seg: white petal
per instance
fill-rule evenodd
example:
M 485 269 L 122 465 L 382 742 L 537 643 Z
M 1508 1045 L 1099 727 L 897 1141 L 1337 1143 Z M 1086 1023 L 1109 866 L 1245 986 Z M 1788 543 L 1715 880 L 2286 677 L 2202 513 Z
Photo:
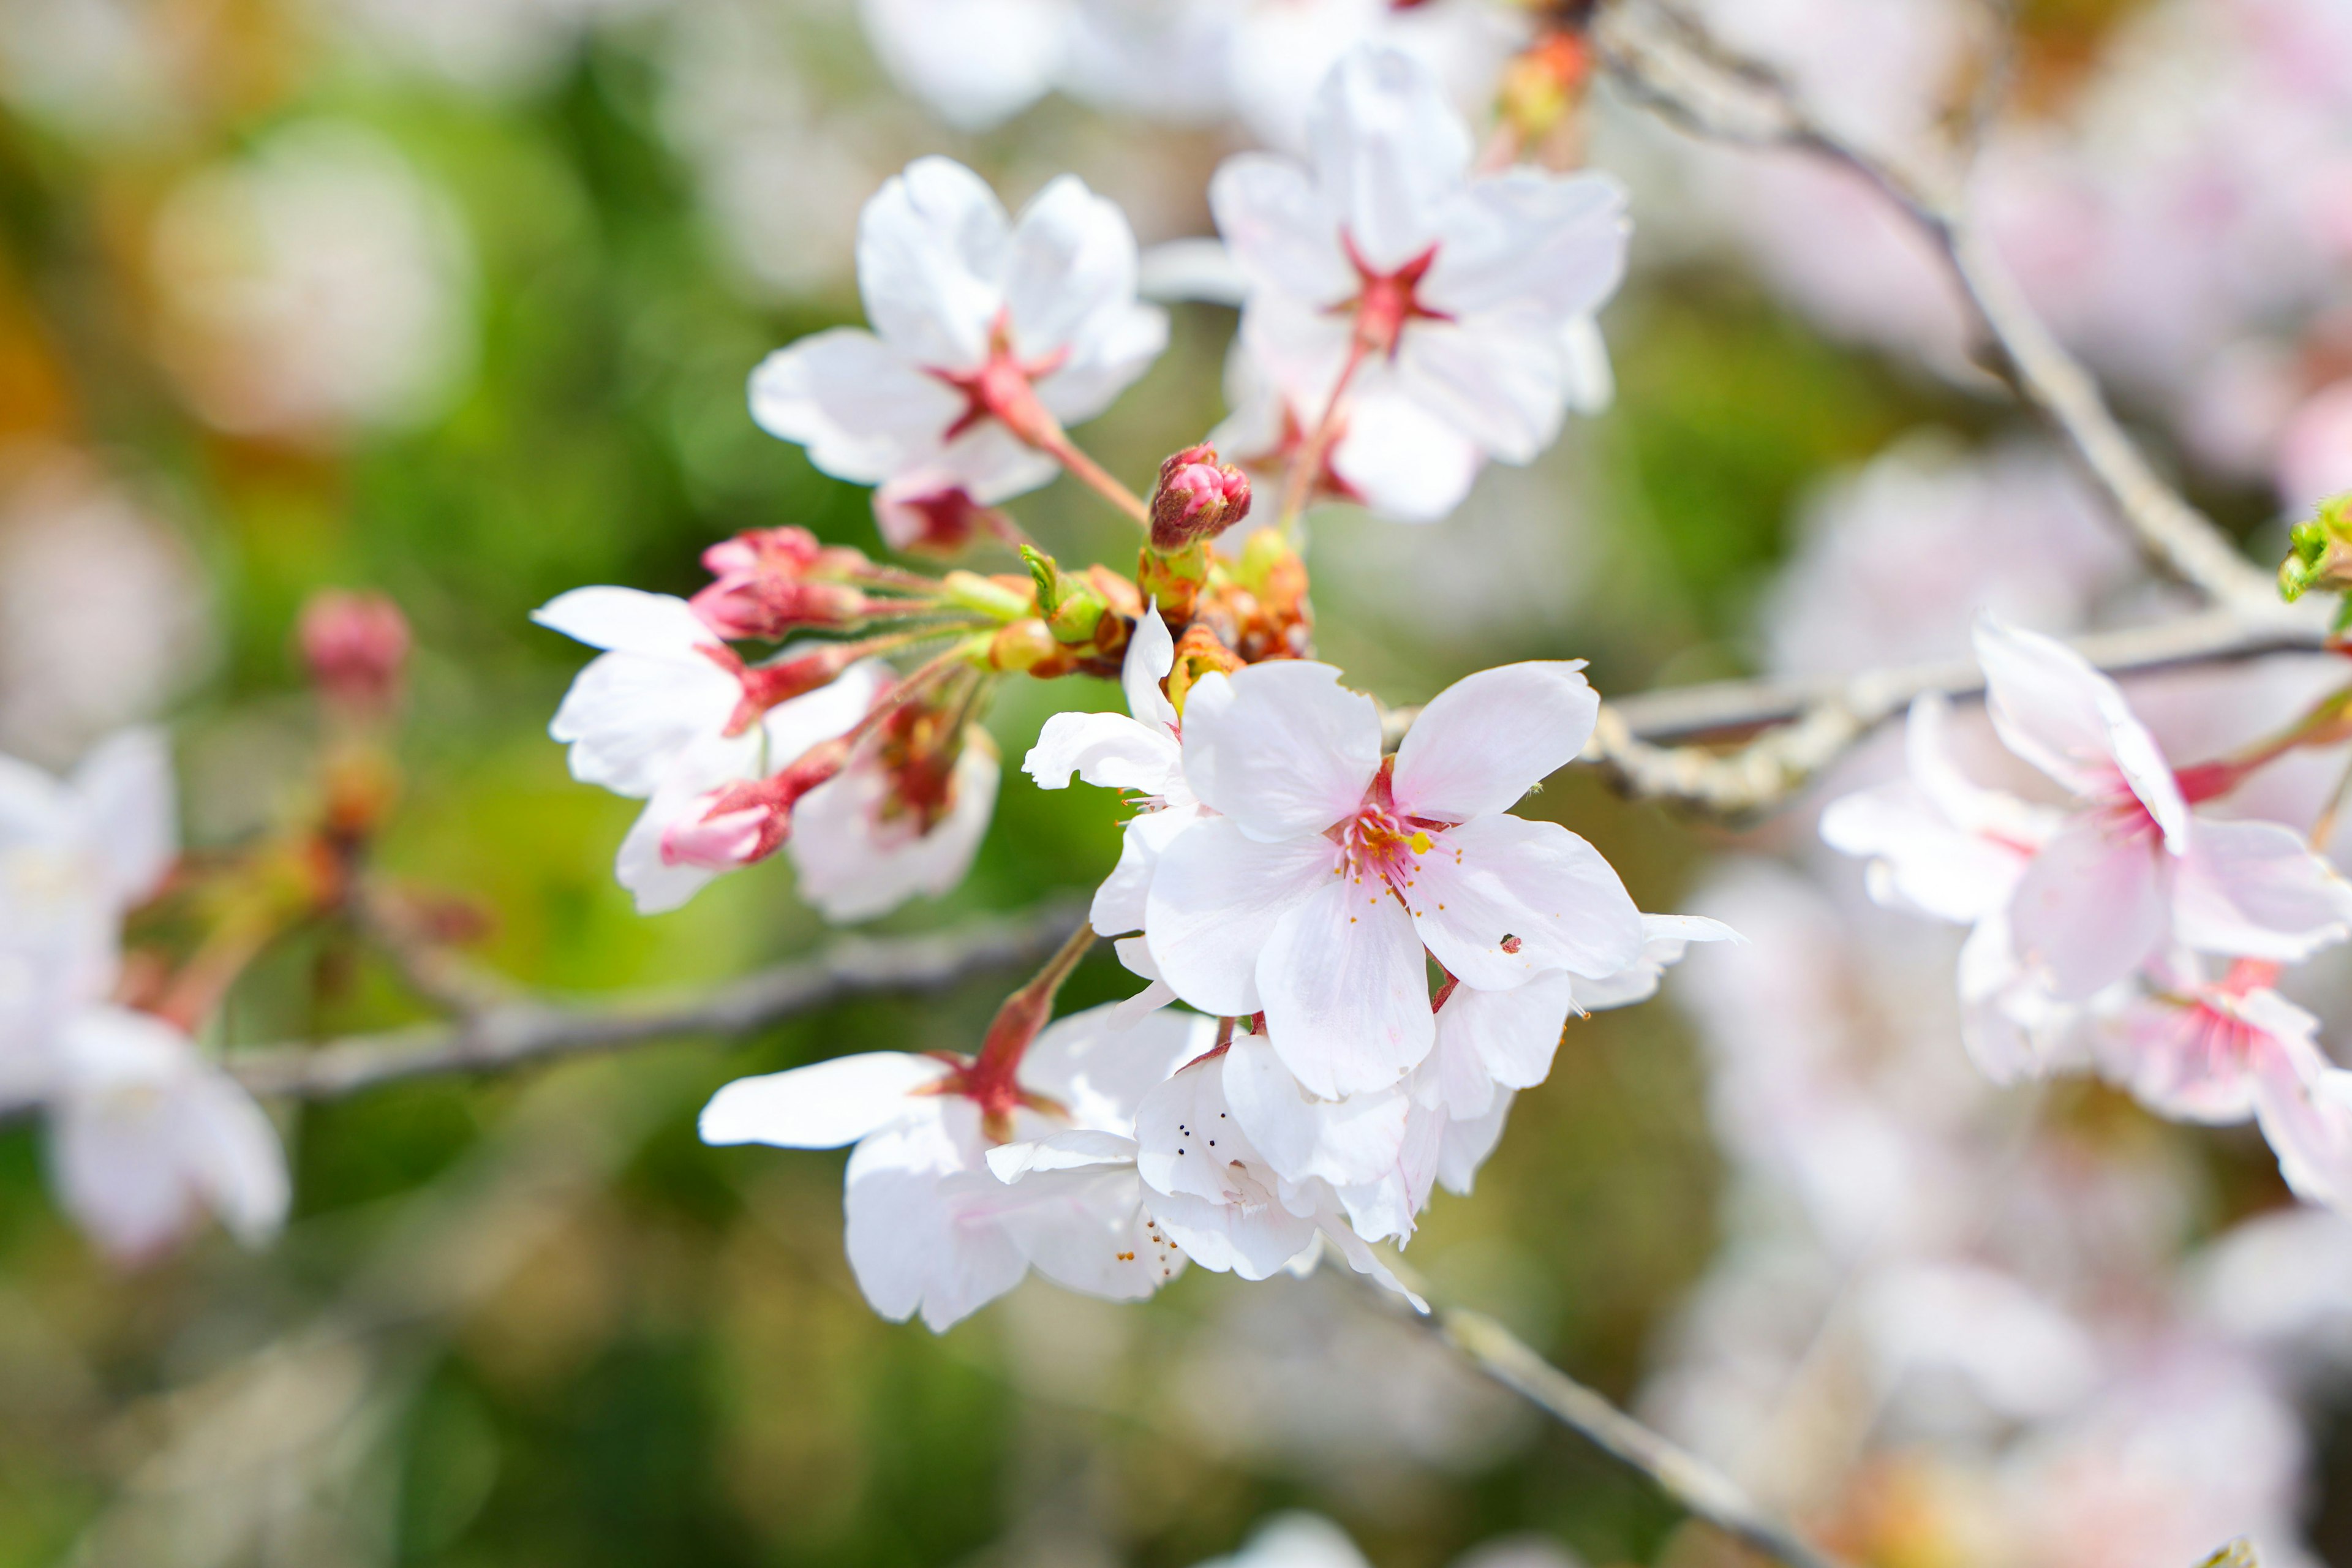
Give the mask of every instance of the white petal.
M 1426 704 L 1399 746 L 1393 777 L 1394 798 L 1400 809 L 1410 816 L 1457 822 L 1507 810 L 1539 782 L 1577 757 L 1592 732 L 1599 700 L 1581 673 L 1582 661 L 1542 661 L 1509 665 L 1486 670 L 1456 682 Z
M 1197 798 L 1237 822 L 1253 836 L 1270 840 L 1320 832 L 1357 810 L 1381 761 L 1381 727 L 1376 707 L 1369 697 L 1339 686 L 1339 671 L 1328 665 L 1286 660 L 1249 666 L 1228 677 L 1213 674 L 1198 681 L 1188 695 L 1183 734 L 1184 771 Z
M 814 746 L 844 735 L 864 719 L 895 679 L 887 667 L 876 660 L 855 663 L 826 686 L 771 707 L 762 721 L 767 752 L 756 764 L 763 774 L 781 771 Z M 799 650 L 789 647 L 783 650 L 788 657 Z
M 1513 465 L 1529 462 L 1558 437 L 1567 408 L 1569 364 L 1558 325 L 1539 312 L 1522 310 L 1482 316 L 1460 322 L 1416 321 L 1407 326 L 1390 372 L 1399 390 L 1458 430 L 1490 457 Z
M 1457 318 L 1526 306 L 1538 307 L 1561 322 L 1590 318 L 1614 292 L 1623 274 L 1629 228 L 1626 194 L 1614 179 L 1597 174 L 1554 175 L 1524 166 L 1470 184 L 1448 202 L 1444 218 L 1446 239 L 1420 291 L 1431 308 Z
M 951 124 L 962 130 L 985 130 L 1024 108 L 1047 91 L 1066 54 L 1068 5 L 1060 0 L 860 0 L 859 10 L 877 55 L 893 78 Z
M 1237 1034 L 1221 1064 L 1223 1090 L 1233 1115 L 1266 1163 L 1282 1178 L 1297 1183 L 1318 1178 L 1341 1184 L 1374 1182 L 1395 1167 L 1404 1142 L 1411 1098 L 1398 1087 L 1329 1101 L 1309 1096 L 1264 1037 Z
M 1177 714 L 1162 686 L 1174 666 L 1174 642 L 1164 619 L 1158 614 L 1156 599 L 1147 605 L 1145 613 L 1133 626 L 1122 664 L 1121 686 L 1131 717 L 1145 725 L 1173 732 L 1177 722 Z
M 968 728 L 964 748 L 952 771 L 953 805 L 927 833 L 917 834 L 907 821 L 885 822 L 878 816 L 889 785 L 877 765 L 856 763 L 802 798 L 793 812 L 793 831 L 786 847 L 797 872 L 800 893 L 830 921 L 843 923 L 876 918 L 915 896 L 940 896 L 952 889 L 967 874 L 992 817 L 1002 771 L 992 741 L 976 726 Z
M 1006 1144 L 990 1149 L 985 1157 L 988 1168 L 1000 1181 L 1014 1184 L 1031 1173 L 1119 1166 L 1133 1167 L 1137 1147 L 1132 1138 L 1108 1132 L 1079 1130 L 1038 1141 Z
M 283 1144 L 268 1116 L 244 1088 L 226 1074 L 206 1068 L 191 1079 L 186 1091 L 182 1142 L 187 1158 L 189 1177 L 207 1205 L 239 1241 L 248 1247 L 259 1247 L 272 1238 L 282 1226 L 290 1203 L 290 1184 Z
M 1316 306 L 1338 306 L 1353 296 L 1360 283 L 1340 244 L 1339 221 L 1304 168 L 1288 159 L 1264 153 L 1242 153 L 1223 161 L 1208 187 L 1210 205 L 1230 256 L 1250 289 L 1272 289 Z
M 1472 1118 L 1449 1117 L 1444 1130 L 1437 1171 L 1438 1183 L 1457 1195 L 1467 1196 L 1472 1194 L 1476 1172 L 1498 1144 L 1515 1096 L 1509 1090 L 1497 1090 L 1488 1110 Z
M 1272 845 L 1251 838 L 1229 817 L 1196 819 L 1165 847 L 1150 882 L 1143 927 L 1150 952 L 1162 976 L 1189 1005 L 1213 1016 L 1248 1016 L 1262 1008 L 1257 977 L 1259 957 L 1282 916 L 1334 878 L 1335 847 L 1316 836 Z
M 568 591 L 530 614 L 537 624 L 601 649 L 682 661 L 695 657 L 696 647 L 722 647 L 721 638 L 698 616 L 683 598 L 615 586 L 591 586 Z
M 1467 497 L 1486 458 L 1478 445 L 1390 384 L 1350 396 L 1342 434 L 1332 448 L 1329 466 L 1355 500 L 1382 517 L 1404 522 L 1433 522 L 1452 513 Z
M 2118 687 L 2075 651 L 2049 637 L 2011 627 L 1985 616 L 1975 628 L 1975 647 L 1988 681 L 1988 711 L 2005 746 L 2079 795 L 2095 797 L 2121 784 L 2129 788 L 2146 806 L 2177 855 L 2184 850 L 2189 814 L 2173 774 L 2153 738 L 2133 714 Z
M 120 909 L 135 905 L 154 891 L 177 858 L 176 796 L 168 737 L 160 730 L 142 728 L 115 732 L 96 745 L 74 770 L 70 782 L 108 873 L 110 900 Z
M 2028 968 L 2046 971 L 2060 999 L 2077 1002 L 2131 974 L 2165 940 L 2169 925 L 2168 878 L 2155 845 L 2114 839 L 2095 816 L 2072 822 L 2045 846 L 2023 873 L 2010 909 L 2011 935 L 2020 960 Z
M 575 678 L 549 728 L 551 738 L 570 744 L 569 765 L 573 777 L 635 799 L 651 795 L 689 752 L 726 750 L 724 732 L 741 698 L 740 680 L 709 660 L 688 662 L 613 651 L 592 660 Z M 751 756 L 759 744 L 755 737 L 737 737 L 733 748 Z
M 748 386 L 752 419 L 772 435 L 807 447 L 810 461 L 825 472 L 857 483 L 879 483 L 930 464 L 948 463 L 946 433 L 967 408 L 964 397 L 868 332 L 856 328 L 835 328 L 809 336 L 767 356 L 753 371 Z
M 1093 194 L 1077 176 L 1065 174 L 1049 182 L 1022 211 L 1011 233 L 1003 278 L 1018 355 L 1026 362 L 1062 352 L 1087 355 L 1101 323 L 1135 304 L 1139 255 L 1132 231 L 1117 204 Z
M 1346 55 L 1325 79 L 1317 96 L 1308 131 L 1318 186 L 1337 209 L 1366 265 L 1382 273 L 1402 267 L 1440 237 L 1435 226 L 1441 202 L 1465 184 L 1473 153 L 1469 131 L 1446 100 L 1443 87 L 1430 68 L 1398 50 L 1365 47 Z
M 1464 1052 L 1474 1058 L 1496 1085 L 1513 1089 L 1531 1088 L 1544 1081 L 1580 990 L 1564 974 L 1552 973 L 1507 991 L 1483 991 L 1465 985 L 1456 987 L 1436 1016 L 1441 1050 Z M 1482 1099 L 1474 1110 L 1486 1109 Z
M 1143 812 L 1127 822 L 1122 838 L 1120 858 L 1095 896 L 1088 920 L 1098 932 L 1110 934 L 1142 931 L 1147 916 L 1147 897 L 1161 855 L 1166 846 L 1202 817 L 1192 806 Z
M 2279 1050 L 2261 1054 L 2255 1063 L 2255 1110 L 2262 1130 L 2278 1157 L 2283 1176 L 2297 1196 L 2352 1215 L 2352 1073 L 2328 1065 L 2315 1048 L 2299 1051 Z
M 967 1100 L 940 1104 L 940 1113 L 884 1131 L 860 1142 L 848 1161 L 845 1194 L 846 1252 L 862 1291 L 879 1314 L 901 1321 L 919 1310 L 927 1325 L 938 1332 L 1017 1285 L 1027 1270 L 1026 1258 L 1007 1228 L 990 1218 L 990 1208 L 1007 1190 L 981 1166 L 976 1110 Z
M 2346 937 L 2352 925 L 2352 888 L 2293 830 L 2273 822 L 2230 821 L 2200 816 L 2188 855 L 2181 860 L 2174 884 L 2173 920 L 2177 939 L 2195 951 L 2299 963 Z
M 999 1222 L 1037 1271 L 1061 1286 L 1108 1300 L 1143 1300 L 1181 1269 L 1185 1258 L 1143 1208 L 1141 1184 L 1131 1167 L 1114 1169 L 1045 1171 L 1022 1184 L 1017 1205 L 1002 1212 Z
M 1274 1049 L 1308 1091 L 1326 1099 L 1392 1087 L 1428 1055 L 1435 1040 L 1425 963 L 1415 923 L 1384 886 L 1327 874 L 1314 891 L 1276 922 L 1257 962 L 1257 986 Z M 1155 929 L 1150 928 L 1155 953 L 1163 957 Z
M 1171 774 L 1181 777 L 1181 754 L 1177 742 L 1165 731 L 1121 714 L 1065 711 L 1049 716 L 1022 766 L 1042 788 L 1065 788 L 1073 772 L 1094 786 L 1160 795 Z
M 1615 974 L 1639 960 L 1643 940 L 1641 915 L 1612 868 L 1592 846 L 1559 826 L 1497 815 L 1462 824 L 1438 835 L 1430 851 L 1420 856 L 1410 895 L 1422 940 L 1448 972 L 1477 989 L 1506 989 L 1555 968 L 1598 980 Z M 1502 944 L 1511 935 L 1519 939 L 1517 952 L 1506 952 Z
M 698 1130 L 706 1144 L 757 1142 L 792 1148 L 831 1148 L 855 1142 L 911 1114 L 911 1100 L 950 1071 L 944 1062 L 899 1051 L 852 1055 L 781 1072 L 735 1080 L 719 1089 L 701 1112 Z
M 1024 1087 L 1059 1102 L 1077 1128 L 1125 1134 L 1131 1132 L 1136 1108 L 1146 1093 L 1212 1047 L 1214 1021 L 1199 1014 L 1160 1012 L 1123 1027 L 1115 1021 L 1116 1005 L 1105 1005 L 1056 1020 L 1039 1034 L 1024 1058 L 1020 1077 Z
M 1216 1272 L 1231 1272 L 1244 1279 L 1261 1280 L 1281 1271 L 1315 1242 L 1316 1227 L 1313 1220 L 1293 1215 L 1269 1196 L 1245 1204 L 1215 1202 L 1189 1194 L 1171 1194 L 1146 1190 L 1145 1205 L 1156 1226 L 1193 1262 Z
M 1691 942 L 1727 941 L 1741 943 L 1746 940 L 1729 926 L 1705 917 L 1642 915 L 1644 940 L 1641 958 L 1627 969 L 1602 979 L 1580 979 L 1573 987 L 1576 1006 L 1587 1012 L 1623 1007 L 1645 1001 L 1657 993 L 1665 969 L 1682 961 Z
M 868 318 L 883 342 L 912 365 L 946 370 L 974 369 L 988 357 L 990 332 L 1005 301 L 999 281 L 1006 264 L 1009 226 L 1003 207 L 984 180 L 948 157 L 919 158 L 870 198 L 860 218 L 857 246 L 857 279 Z

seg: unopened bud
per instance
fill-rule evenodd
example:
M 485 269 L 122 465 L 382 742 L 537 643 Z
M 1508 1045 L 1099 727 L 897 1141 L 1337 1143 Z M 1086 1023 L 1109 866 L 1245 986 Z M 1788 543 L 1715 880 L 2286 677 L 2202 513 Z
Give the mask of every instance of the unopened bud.
M 2296 524 L 2290 534 L 2291 552 L 2280 567 L 2279 581 L 2283 597 L 2291 602 L 2314 590 L 2340 591 L 2352 587 L 2352 493 L 2322 502 L 2314 519 Z
M 781 527 L 746 531 L 707 550 L 701 560 L 715 580 L 689 601 L 698 616 L 723 637 L 774 639 L 803 627 L 837 628 L 856 624 L 868 613 L 871 603 L 860 590 L 838 580 L 871 565 L 860 551 L 823 544 L 804 528 Z
M 1252 500 L 1249 480 L 1238 467 L 1219 464 L 1214 447 L 1204 444 L 1182 449 L 1164 460 L 1150 504 L 1150 544 L 1154 550 L 1170 553 L 1218 535 L 1247 516 Z
M 388 709 L 397 698 L 411 639 L 408 624 L 395 603 L 382 595 L 325 590 L 314 595 L 304 605 L 298 622 L 297 640 L 309 677 L 328 702 L 347 710 L 373 713 Z
M 791 836 L 791 812 L 800 797 L 837 775 L 849 758 L 851 748 L 844 740 L 821 743 L 773 775 L 708 792 L 690 805 L 688 814 L 662 832 L 660 847 L 663 863 L 727 869 L 752 864 L 775 853 Z

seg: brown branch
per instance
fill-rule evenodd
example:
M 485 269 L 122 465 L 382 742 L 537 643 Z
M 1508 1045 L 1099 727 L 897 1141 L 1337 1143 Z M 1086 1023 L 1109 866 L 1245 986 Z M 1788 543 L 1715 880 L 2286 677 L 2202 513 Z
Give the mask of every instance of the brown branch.
M 1081 907 L 1056 902 L 1021 915 L 986 919 L 937 934 L 891 939 L 844 938 L 812 958 L 788 963 L 704 992 L 565 1002 L 533 999 L 496 1003 L 453 1022 L 341 1039 L 315 1046 L 289 1045 L 231 1052 L 225 1066 L 254 1093 L 311 1100 L 333 1099 L 383 1083 L 435 1074 L 490 1072 L 529 1063 L 677 1037 L 732 1037 L 858 997 L 939 991 L 976 974 L 1033 963 L 1053 952 L 1084 916 Z
M 2230 538 L 2164 481 L 2118 423 L 2091 374 L 2062 346 L 1958 202 L 1921 175 L 1833 133 L 1806 110 L 1790 86 L 1768 66 L 1732 52 L 1667 0 L 1620 0 L 1604 10 L 1596 36 L 1604 67 L 1627 94 L 1694 135 L 1744 145 L 1798 149 L 1845 167 L 1880 190 L 1934 242 L 1990 340 L 2014 388 L 2063 434 L 2153 563 L 2216 601 L 2250 617 L 2273 617 L 2280 608 L 2271 576 L 2243 558 Z

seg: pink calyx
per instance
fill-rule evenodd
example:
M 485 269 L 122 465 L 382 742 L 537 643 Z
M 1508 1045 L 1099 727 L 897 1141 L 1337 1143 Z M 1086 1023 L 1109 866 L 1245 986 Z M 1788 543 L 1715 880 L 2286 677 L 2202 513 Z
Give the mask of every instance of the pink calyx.
M 1426 306 L 1418 299 L 1418 289 L 1438 257 L 1440 246 L 1434 244 L 1394 270 L 1378 271 L 1368 264 L 1357 247 L 1352 237 L 1342 232 L 1342 244 L 1360 279 L 1356 297 L 1338 309 L 1354 313 L 1354 341 L 1363 353 L 1396 356 L 1405 326 L 1414 320 L 1450 321 L 1454 317 Z
M 968 405 L 944 433 L 950 441 L 986 419 L 995 418 L 1027 445 L 1050 450 L 1063 439 L 1059 424 L 1036 396 L 1034 383 L 1057 371 L 1069 356 L 1066 347 L 1031 360 L 1022 361 L 1013 351 L 1009 313 L 1001 311 L 991 331 L 988 357 L 977 369 L 957 371 L 931 368 L 929 374 L 964 395 Z

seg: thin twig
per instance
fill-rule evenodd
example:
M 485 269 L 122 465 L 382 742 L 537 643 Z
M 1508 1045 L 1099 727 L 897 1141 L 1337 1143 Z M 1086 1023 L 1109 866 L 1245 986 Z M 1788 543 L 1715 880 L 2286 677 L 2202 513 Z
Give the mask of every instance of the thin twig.
M 2242 557 L 2229 537 L 2165 483 L 2118 423 L 2089 372 L 2063 349 L 1957 200 L 1942 194 L 1927 179 L 1839 135 L 1807 110 L 1790 86 L 1769 67 L 1727 49 L 1698 23 L 1664 0 L 1622 0 L 1606 9 L 1597 35 L 1601 59 L 1615 81 L 1633 98 L 1693 134 L 1741 145 L 1796 148 L 1845 167 L 1879 189 L 1933 241 L 1996 347 L 2015 388 L 2063 434 L 2154 563 L 2221 604 L 2250 616 L 2266 617 L 2279 607 L 2271 577 Z
M 936 934 L 885 940 L 841 939 L 813 958 L 782 964 L 705 992 L 566 1003 L 534 1000 L 500 1003 L 456 1022 L 341 1039 L 317 1046 L 289 1045 L 231 1053 L 226 1068 L 257 1095 L 329 1100 L 384 1083 L 435 1074 L 489 1072 L 537 1061 L 677 1037 L 740 1036 L 856 997 L 939 991 L 972 975 L 1036 962 L 1055 950 L 1084 916 L 1081 907 L 1056 902 L 1018 916 L 990 919 Z
M 1465 1309 L 1423 1305 L 1352 1272 L 1348 1276 L 1386 1310 L 1408 1313 L 1485 1374 L 1643 1476 L 1685 1510 L 1787 1568 L 1843 1568 L 1838 1560 L 1809 1542 L 1759 1505 L 1731 1478 L 1627 1414 L 1598 1393 L 1555 1367 L 1497 1321 Z M 1398 1266 L 1415 1291 L 1425 1296 L 1425 1288 Z

